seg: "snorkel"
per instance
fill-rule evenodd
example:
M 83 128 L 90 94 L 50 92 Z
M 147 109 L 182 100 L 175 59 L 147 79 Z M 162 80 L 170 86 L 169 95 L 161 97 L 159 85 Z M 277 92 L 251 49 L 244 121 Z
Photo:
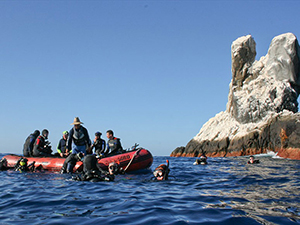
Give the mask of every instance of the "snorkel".
M 166 160 L 167 164 L 167 165 L 166 169 L 164 173 L 163 180 L 168 180 L 168 175 L 170 170 L 169 169 L 169 160 Z

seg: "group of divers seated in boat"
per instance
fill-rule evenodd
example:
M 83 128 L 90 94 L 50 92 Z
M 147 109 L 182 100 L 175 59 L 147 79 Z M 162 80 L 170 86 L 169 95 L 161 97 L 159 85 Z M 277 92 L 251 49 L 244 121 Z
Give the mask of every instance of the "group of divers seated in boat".
M 109 130 L 105 133 L 108 139 L 107 144 L 101 137 L 102 133 L 98 131 L 95 134 L 95 139 L 91 142 L 87 129 L 81 125 L 83 124 L 77 116 L 71 125 L 74 125 L 70 131 L 64 131 L 63 135 L 58 144 L 57 149 L 57 153 L 53 154 L 50 144 L 48 140 L 49 131 L 45 128 L 40 135 L 40 130 L 36 130 L 31 134 L 29 135 L 25 141 L 23 148 L 23 155 L 26 157 L 62 157 L 66 158 L 71 154 L 83 153 L 84 155 L 92 152 L 95 148 L 95 154 L 99 157 L 110 156 L 118 154 L 124 152 L 119 138 L 114 137 L 114 134 L 112 130 Z
M 87 129 L 81 125 L 83 124 L 78 117 L 75 117 L 74 122 L 70 125 L 74 125 L 70 131 L 64 131 L 62 137 L 57 146 L 57 153 L 53 154 L 48 138 L 49 132 L 46 128 L 40 134 L 40 130 L 36 130 L 26 138 L 23 148 L 23 153 L 24 157 L 21 157 L 15 165 L 14 170 L 22 172 L 31 172 L 39 170 L 43 170 L 42 166 L 35 167 L 35 161 L 28 166 L 28 159 L 25 157 L 61 157 L 66 158 L 61 169 L 61 173 L 72 173 L 77 161 L 83 161 L 83 172 L 75 177 L 74 178 L 75 180 L 108 181 L 113 181 L 116 174 L 123 174 L 126 172 L 115 162 L 111 162 L 108 166 L 108 171 L 101 169 L 97 159 L 124 153 L 121 143 L 119 138 L 114 137 L 113 130 L 109 130 L 105 133 L 108 139 L 107 143 L 101 138 L 102 132 L 96 132 L 94 141 L 91 143 Z M 169 166 L 165 167 L 160 165 L 154 173 L 154 178 L 158 180 L 168 180 Z M 4 157 L 0 162 L 0 170 L 4 170 L 8 169 L 7 165 L 7 161 Z

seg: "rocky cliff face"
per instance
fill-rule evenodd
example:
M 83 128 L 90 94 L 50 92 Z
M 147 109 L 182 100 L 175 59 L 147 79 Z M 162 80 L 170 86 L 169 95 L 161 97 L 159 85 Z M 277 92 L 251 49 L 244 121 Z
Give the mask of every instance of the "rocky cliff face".
M 251 35 L 241 37 L 234 41 L 231 46 L 232 66 L 232 80 L 231 80 L 227 106 L 225 111 L 219 113 L 204 124 L 200 131 L 186 146 L 175 149 L 170 156 L 189 156 L 196 157 L 204 152 L 209 156 L 235 156 L 264 153 L 268 150 L 272 150 L 276 152 L 281 156 L 288 158 L 300 159 L 300 114 L 298 113 L 298 106 L 297 99 L 300 92 L 300 54 L 298 41 L 292 33 L 287 33 L 276 37 L 271 42 L 267 55 L 263 57 L 258 61 L 255 61 L 256 51 L 256 44 Z

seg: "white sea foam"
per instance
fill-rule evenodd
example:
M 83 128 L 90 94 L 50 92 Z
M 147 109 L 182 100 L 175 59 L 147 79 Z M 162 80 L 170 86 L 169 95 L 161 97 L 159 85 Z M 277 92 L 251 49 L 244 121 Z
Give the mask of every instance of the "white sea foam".
M 255 157 L 264 157 L 279 158 L 283 158 L 279 156 L 278 156 L 276 152 L 269 150 L 267 150 L 267 153 L 255 155 Z

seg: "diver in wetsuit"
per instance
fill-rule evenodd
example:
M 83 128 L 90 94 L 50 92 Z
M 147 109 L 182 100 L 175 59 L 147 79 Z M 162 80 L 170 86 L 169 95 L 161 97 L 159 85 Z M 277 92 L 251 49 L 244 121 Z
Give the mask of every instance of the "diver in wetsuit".
M 72 178 L 75 180 L 80 181 L 90 181 L 94 182 L 103 181 L 112 181 L 115 179 L 115 175 L 118 169 L 118 167 L 116 163 L 111 163 L 108 167 L 108 172 L 101 169 L 100 165 L 99 164 L 95 155 L 93 155 L 89 154 L 84 157 L 83 162 L 83 172 L 82 174 Z
M 91 146 L 91 143 L 87 129 L 80 124 L 83 124 L 78 117 L 75 117 L 73 123 L 70 124 L 75 126 L 70 130 L 67 145 L 67 150 L 65 151 L 70 152 L 72 149 L 72 154 L 76 154 L 80 152 L 82 152 L 84 156 L 86 154 L 86 150 Z
M 29 157 L 32 156 L 33 152 L 33 150 L 34 144 L 37 138 L 40 134 L 40 131 L 38 130 L 36 130 L 26 138 L 23 148 L 23 154 L 25 157 Z
M 61 171 L 62 175 L 64 173 L 72 173 L 75 166 L 78 161 L 81 161 L 82 157 L 83 159 L 83 154 L 81 151 L 80 153 L 74 154 L 69 154 L 69 155 L 64 162 L 63 166 L 62 166 Z
M 42 135 L 38 136 L 34 144 L 33 151 L 33 157 L 52 157 L 53 155 L 51 154 L 52 152 L 50 144 L 51 143 L 47 141 L 49 133 L 50 132 L 46 129 L 45 128 L 42 132 Z
M 67 141 L 69 133 L 68 131 L 65 131 L 64 130 L 63 135 L 58 144 L 57 149 L 57 153 L 60 157 L 65 158 L 69 155 L 69 152 L 66 151 L 67 147 Z
M 78 117 L 74 117 L 74 122 L 70 124 L 75 126 L 70 130 L 69 134 L 67 147 L 66 151 L 68 152 L 72 151 L 72 152 L 66 159 L 61 170 L 61 173 L 68 173 L 73 172 L 73 169 L 76 164 L 77 161 L 81 160 L 86 154 L 90 147 L 91 143 L 87 129 L 80 124 L 83 124 Z
M 157 167 L 156 168 L 154 172 L 153 171 L 154 179 L 159 180 L 168 180 L 170 170 L 169 167 L 169 160 L 166 160 L 167 164 L 161 164 Z
M 2 158 L 0 161 L 0 171 L 5 171 L 9 169 L 7 163 L 7 159 L 6 158 Z
M 246 163 L 251 164 L 256 164 L 260 163 L 259 160 L 255 160 L 254 158 L 255 157 L 251 155 L 249 158 L 249 161 Z
M 95 134 L 95 138 L 91 147 L 91 151 L 92 151 L 94 147 L 95 149 L 95 154 L 98 156 L 105 156 L 107 155 L 109 150 L 106 150 L 106 145 L 105 140 L 101 139 L 101 137 L 102 133 L 100 132 L 96 132 Z
M 35 169 L 35 161 L 32 162 L 32 163 L 28 165 L 28 159 L 26 158 L 21 157 L 17 162 L 14 168 L 15 171 L 24 172 L 33 172 Z
M 203 154 L 202 152 L 202 154 L 199 159 L 196 159 L 195 163 L 194 161 L 194 165 L 200 165 L 198 164 L 205 165 L 207 164 L 207 157 L 204 152 Z
M 106 133 L 106 135 L 109 140 L 107 142 L 107 149 L 108 153 L 110 150 L 110 153 L 108 155 L 110 156 L 122 153 L 123 151 L 122 144 L 121 146 L 120 138 L 118 138 L 114 137 L 114 134 L 112 130 L 108 130 Z

